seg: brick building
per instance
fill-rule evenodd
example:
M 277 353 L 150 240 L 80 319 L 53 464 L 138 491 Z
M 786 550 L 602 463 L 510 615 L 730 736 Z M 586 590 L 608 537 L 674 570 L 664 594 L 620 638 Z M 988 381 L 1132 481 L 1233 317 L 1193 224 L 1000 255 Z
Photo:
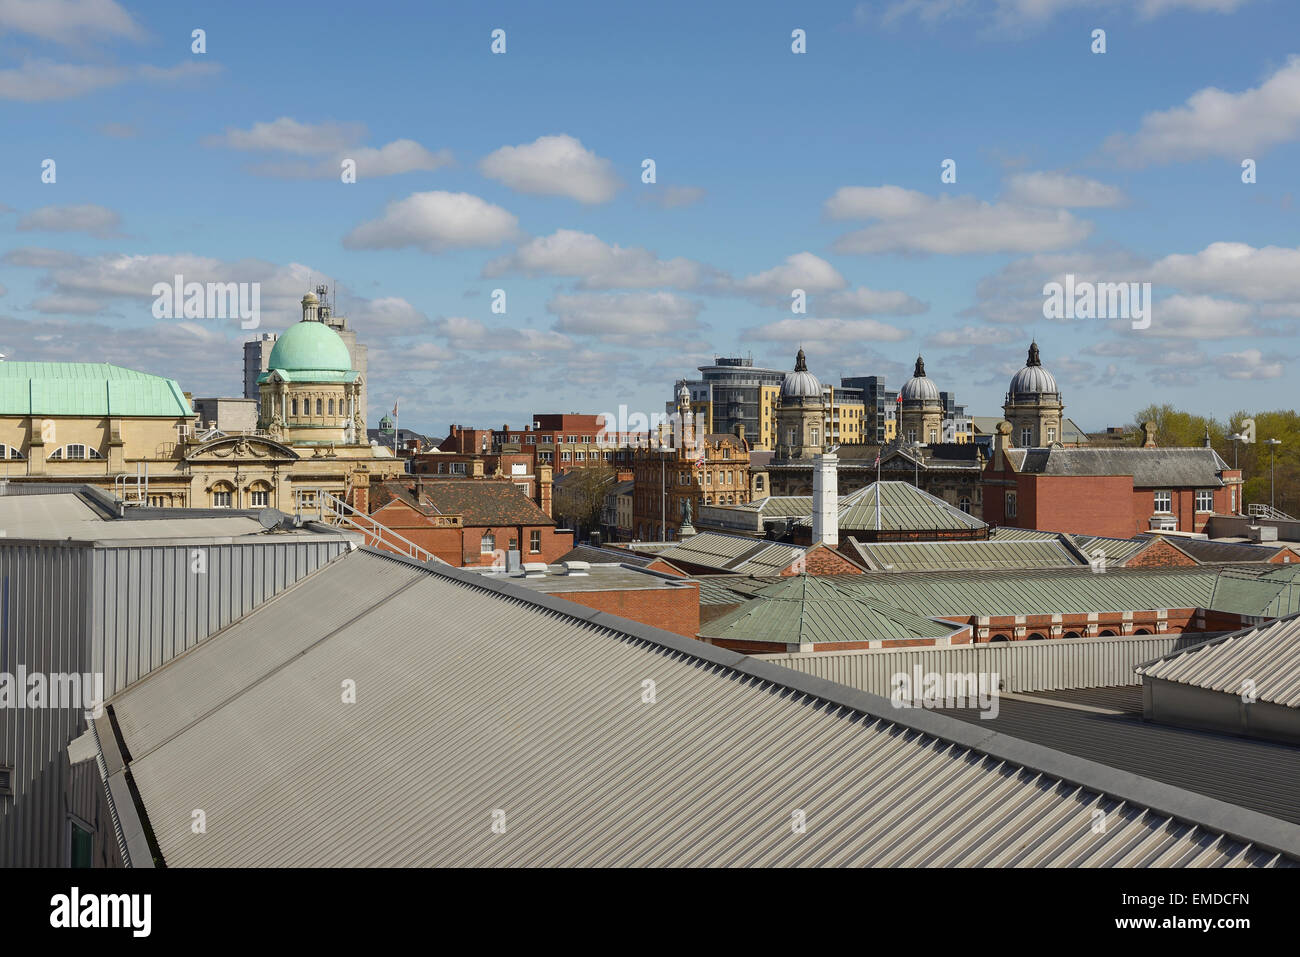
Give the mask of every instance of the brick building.
M 553 519 L 506 478 L 428 479 L 413 477 L 407 480 L 378 483 L 370 488 L 370 518 L 448 563 L 460 567 L 504 564 L 509 551 L 519 551 L 521 562 L 553 562 L 573 547 L 572 532 L 558 530 Z
M 681 439 L 670 448 L 640 448 L 633 451 L 633 529 L 635 538 L 643 540 L 676 539 L 688 515 L 693 521 L 704 505 L 740 505 L 750 502 L 749 465 L 750 445 L 741 435 L 718 433 L 696 436 L 690 431 L 689 423 L 693 421 L 688 388 L 683 384 L 678 395 L 680 420 L 688 424 L 682 431 Z
M 1121 538 L 1152 530 L 1202 532 L 1213 514 L 1228 515 L 1239 514 L 1241 472 L 1230 468 L 1212 448 L 1155 448 L 1149 444 L 1139 448 L 1011 448 L 1011 425 L 1001 423 L 984 476 L 984 519 L 991 524 Z

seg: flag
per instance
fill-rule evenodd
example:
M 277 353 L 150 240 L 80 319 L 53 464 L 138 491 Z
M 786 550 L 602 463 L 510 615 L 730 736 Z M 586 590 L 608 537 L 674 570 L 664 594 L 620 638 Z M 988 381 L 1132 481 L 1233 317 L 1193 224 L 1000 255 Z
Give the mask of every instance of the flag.
M 399 404 L 397 400 L 395 400 L 395 404 L 392 413 L 395 417 L 398 415 L 398 404 Z
M 873 464 L 873 467 L 879 467 L 881 459 L 880 451 L 878 451 L 877 455 Z

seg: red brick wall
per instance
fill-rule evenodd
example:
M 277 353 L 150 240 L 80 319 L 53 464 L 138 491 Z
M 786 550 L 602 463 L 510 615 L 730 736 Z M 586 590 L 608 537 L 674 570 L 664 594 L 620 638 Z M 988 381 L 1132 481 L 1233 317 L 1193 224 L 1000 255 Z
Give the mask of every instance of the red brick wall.
M 494 555 L 481 555 L 481 540 L 488 527 L 438 528 L 430 525 L 430 519 L 399 500 L 388 503 L 371 514 L 373 519 L 450 564 L 460 567 L 492 564 Z M 553 563 L 573 548 L 573 536 L 571 531 L 560 532 L 550 526 L 502 526 L 490 529 L 495 536 L 497 549 L 508 550 L 511 536 L 517 539 L 522 561 Z M 530 553 L 530 533 L 534 530 L 541 532 L 541 553 Z
M 551 597 L 561 598 L 584 606 L 692 638 L 696 636 L 700 628 L 699 586 L 694 582 L 671 588 L 617 591 L 605 590 L 590 592 L 554 592 Z
M 661 559 L 656 559 L 644 567 L 652 570 L 678 577 L 689 577 L 686 573 L 676 567 Z
M 1191 566 L 1199 564 L 1195 560 L 1166 540 L 1162 539 L 1157 539 L 1124 562 L 1124 567 L 1172 567 Z
M 1276 554 L 1269 559 L 1270 563 L 1282 564 L 1295 563 L 1300 563 L 1300 555 L 1289 548 L 1280 548 Z
M 805 573 L 812 575 L 863 574 L 862 569 L 827 546 L 819 544 L 804 554 L 802 565 L 797 561 L 780 572 L 780 576 L 787 577 Z

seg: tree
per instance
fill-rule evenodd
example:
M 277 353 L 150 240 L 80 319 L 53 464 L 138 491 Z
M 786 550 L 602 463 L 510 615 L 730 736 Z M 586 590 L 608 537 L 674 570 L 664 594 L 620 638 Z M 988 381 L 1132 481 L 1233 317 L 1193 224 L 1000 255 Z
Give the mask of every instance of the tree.
M 570 468 L 557 479 L 554 486 L 554 509 L 557 520 L 575 531 L 575 542 L 590 537 L 590 532 L 600 529 L 606 494 L 612 489 L 616 479 L 616 471 L 603 461 L 595 464 Z
M 1212 446 L 1231 468 L 1236 461 L 1243 474 L 1241 508 L 1248 504 L 1268 504 L 1270 500 L 1269 449 L 1266 440 L 1272 438 L 1280 440 L 1282 444 L 1274 448 L 1275 505 L 1279 510 L 1300 517 L 1300 414 L 1293 410 L 1277 410 L 1252 413 L 1242 410 L 1231 413 L 1227 422 L 1183 412 L 1168 404 L 1150 405 L 1137 412 L 1135 418 L 1138 425 L 1150 421 L 1156 423 L 1156 443 L 1163 447 L 1192 447 L 1204 445 L 1205 430 L 1208 426 Z M 1234 441 L 1230 437 L 1246 428 L 1247 420 L 1254 421 L 1254 442 Z

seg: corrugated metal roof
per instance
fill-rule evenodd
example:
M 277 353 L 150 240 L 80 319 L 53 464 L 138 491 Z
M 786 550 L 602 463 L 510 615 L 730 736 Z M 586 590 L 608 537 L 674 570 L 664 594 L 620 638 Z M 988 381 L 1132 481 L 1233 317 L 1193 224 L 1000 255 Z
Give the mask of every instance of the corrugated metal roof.
M 850 539 L 859 555 L 875 570 L 921 570 L 1016 568 L 1046 568 L 1075 567 L 1086 563 L 1081 558 L 1065 546 L 1057 536 L 1035 539 L 867 543 Z
M 881 530 L 901 530 L 974 529 L 986 527 L 984 522 L 944 501 L 902 481 L 885 481 L 872 484 L 841 497 L 839 501 L 838 523 L 841 529 Z M 877 512 L 877 492 L 883 487 L 878 517 Z M 798 524 L 811 526 L 811 517 Z
M 179 386 L 174 380 L 102 363 L 0 361 L 0 415 L 144 416 L 191 417 L 193 413 Z
M 1072 536 L 1074 542 L 1087 556 L 1094 557 L 1096 552 L 1100 551 L 1108 563 L 1121 564 L 1149 545 L 1149 540 L 1141 539 L 1120 539 L 1076 534 Z
M 806 550 L 802 547 L 741 536 L 710 532 L 702 532 L 667 547 L 655 549 L 657 556 L 671 562 L 677 561 L 716 569 L 720 571 L 741 571 L 756 575 L 774 574 L 787 567 Z M 631 547 L 642 551 L 642 544 L 634 543 Z
M 733 612 L 703 626 L 700 632 L 702 637 L 743 641 L 766 641 L 781 644 L 852 642 L 948 637 L 959 629 L 950 623 L 940 623 L 885 604 L 875 599 L 847 594 L 828 579 L 802 575 L 785 579 L 762 590 L 755 599 Z
M 1040 700 L 1015 699 L 1004 695 L 1000 700 L 998 717 L 984 720 L 968 709 L 943 712 L 987 731 L 1006 734 L 1197 793 L 1297 825 L 1300 821 L 1300 789 L 1294 785 L 1300 778 L 1300 748 L 1148 722 L 1136 714 L 1104 714 Z
M 1218 575 L 1209 607 L 1219 610 L 1258 617 L 1279 618 L 1300 612 L 1300 565 L 1261 565 L 1224 568 Z
M 1248 681 L 1252 682 L 1257 700 L 1292 708 L 1300 708 L 1300 616 L 1292 616 L 1211 640 L 1139 666 L 1136 670 L 1139 675 L 1235 695 L 1241 695 Z
M 328 567 L 111 701 L 149 825 L 168 866 L 422 865 L 973 866 L 1290 866 L 1300 861 L 1300 827 L 923 711 L 895 710 L 886 700 L 608 616 L 447 568 L 422 567 L 366 549 Z M 120 804 L 127 844 L 138 858 L 143 831 L 130 801 Z M 100 734 L 112 786 L 120 792 L 123 767 L 111 735 Z M 341 703 L 341 682 L 356 681 L 356 704 Z M 190 828 L 195 808 L 206 812 L 206 834 Z M 655 681 L 655 703 L 643 702 L 644 681 Z
M 175 519 L 154 519 L 134 521 L 129 517 L 107 521 L 76 494 L 60 493 L 35 496 L 0 496 L 0 528 L 8 538 L 24 539 L 85 541 L 228 537 L 267 533 L 256 519 L 232 513 L 229 517 L 187 518 L 180 509 Z

